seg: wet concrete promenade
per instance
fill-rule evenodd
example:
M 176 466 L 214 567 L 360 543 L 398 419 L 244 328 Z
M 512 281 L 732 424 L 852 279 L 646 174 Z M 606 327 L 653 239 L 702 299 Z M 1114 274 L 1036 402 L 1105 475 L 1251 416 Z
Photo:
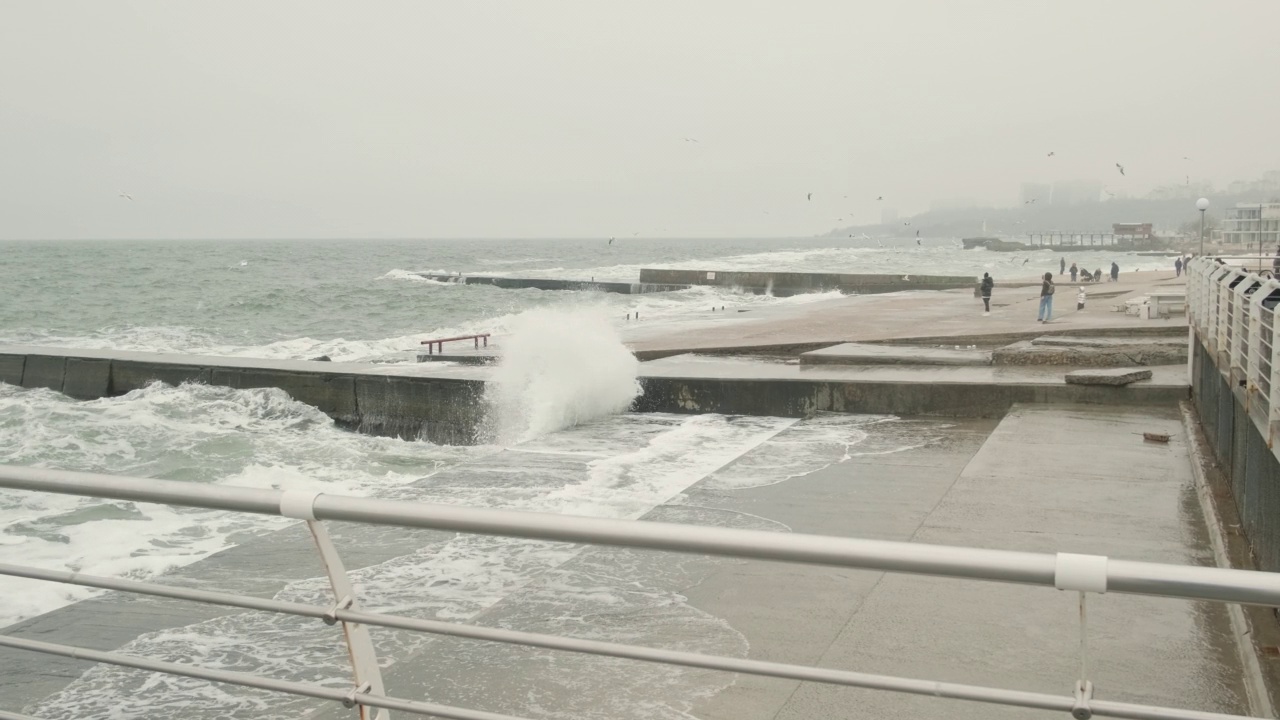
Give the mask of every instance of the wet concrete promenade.
M 995 288 L 990 317 L 982 314 L 983 304 L 970 290 L 914 291 L 842 297 L 796 306 L 780 306 L 741 313 L 711 314 L 682 326 L 636 324 L 626 327 L 623 337 L 642 360 L 689 352 L 741 352 L 812 349 L 847 342 L 936 339 L 939 343 L 962 344 L 1028 339 L 1047 333 L 1186 333 L 1185 316 L 1176 315 L 1170 319 L 1144 320 L 1112 309 L 1118 304 L 1150 292 L 1182 290 L 1186 281 L 1170 272 L 1151 271 L 1122 274 L 1119 281 L 1083 285 L 1089 297 L 1082 312 L 1076 309 L 1076 284 L 1058 284 L 1051 323 L 1037 323 L 1039 286 Z
M 1116 407 L 1018 406 L 987 436 L 990 421 L 961 421 L 939 442 L 903 454 L 861 456 L 785 484 L 734 492 L 693 489 L 688 502 L 768 516 L 796 531 L 1038 552 L 1075 552 L 1168 563 L 1213 565 L 1195 493 L 1187 447 L 1177 411 Z M 739 628 L 750 643 L 749 657 L 853 670 L 1066 694 L 1079 674 L 1077 596 L 1050 589 L 894 575 L 743 563 L 721 570 L 687 591 L 691 603 Z M 1089 666 L 1097 697 L 1230 713 L 1248 713 L 1235 644 L 1222 605 L 1109 594 L 1090 601 Z M 729 689 L 696 705 L 693 714 L 704 720 L 799 720 L 803 718 L 1051 718 L 1059 714 L 829 686 L 741 677 Z M 1168 445 L 1143 442 L 1143 431 L 1167 432 L 1174 437 Z

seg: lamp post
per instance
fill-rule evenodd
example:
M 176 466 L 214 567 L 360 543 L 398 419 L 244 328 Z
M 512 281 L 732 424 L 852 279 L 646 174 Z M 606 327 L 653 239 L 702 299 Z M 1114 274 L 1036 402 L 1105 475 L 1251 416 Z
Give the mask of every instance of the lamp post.
M 1205 213 L 1210 204 L 1208 199 L 1202 197 L 1196 201 L 1196 206 L 1201 215 L 1200 244 L 1200 255 L 1203 256 L 1204 252 L 1205 226 Z

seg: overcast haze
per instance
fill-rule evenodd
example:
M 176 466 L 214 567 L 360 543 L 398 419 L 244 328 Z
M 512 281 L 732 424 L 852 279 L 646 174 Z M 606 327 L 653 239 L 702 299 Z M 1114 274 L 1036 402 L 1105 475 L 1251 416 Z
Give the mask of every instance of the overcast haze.
M 1096 179 L 1131 195 L 1190 176 L 1223 184 L 1280 167 L 1280 3 L 1267 0 L 1227 2 L 643 2 L 35 2 L 0 0 L 0 238 L 741 236 L 806 235 L 879 219 L 879 195 L 905 215 L 926 209 L 931 199 L 962 197 L 1012 205 L 1023 181 Z

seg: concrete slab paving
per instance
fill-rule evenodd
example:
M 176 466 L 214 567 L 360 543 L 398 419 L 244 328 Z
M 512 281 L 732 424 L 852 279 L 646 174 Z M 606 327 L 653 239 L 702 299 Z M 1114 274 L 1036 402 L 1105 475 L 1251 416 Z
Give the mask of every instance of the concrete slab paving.
M 1213 564 L 1191 482 L 1191 469 L 1176 410 L 1070 406 L 1016 406 L 963 466 L 890 466 L 876 457 L 877 473 L 861 463 L 839 465 L 788 483 L 791 501 L 784 504 L 766 491 L 747 491 L 721 501 L 768 514 L 765 505 L 790 508 L 792 530 L 811 530 L 797 513 L 802 496 L 816 495 L 833 505 L 838 491 L 851 512 L 843 527 L 847 535 L 1042 552 L 1086 552 L 1130 559 L 1187 564 Z M 779 653 L 828 667 L 1061 694 L 1068 694 L 1078 672 L 1078 612 L 1076 596 L 1052 589 L 885 574 L 865 593 L 847 598 L 847 621 L 826 646 L 783 649 L 766 645 L 744 624 L 735 624 L 751 641 L 752 657 Z M 1109 594 L 1090 600 L 1090 674 L 1100 698 L 1241 714 L 1249 712 L 1224 607 L 1219 605 Z M 813 684 L 783 683 L 785 690 L 756 679 L 744 678 L 695 710 L 697 717 L 784 720 L 820 718 L 1051 718 L 1059 714 Z M 689 593 L 692 602 L 735 623 L 741 618 L 702 585 Z M 1140 432 L 1156 430 L 1176 436 L 1168 446 L 1143 445 Z M 862 512 L 897 515 L 898 522 L 864 521 Z M 1080 464 L 1091 466 L 1087 476 L 1076 471 Z M 910 491 L 899 478 L 913 475 Z
M 1136 368 L 1103 368 L 1078 370 L 1066 373 L 1065 380 L 1069 384 L 1104 385 L 1112 386 L 1125 385 L 1142 380 L 1150 379 L 1152 375 L 1151 370 Z
M 1055 333 L 1093 334 L 1163 332 L 1186 335 L 1186 318 L 1147 320 L 1112 311 L 1112 307 L 1130 298 L 1148 295 L 1161 282 L 1185 283 L 1184 278 L 1174 278 L 1171 271 L 1123 273 L 1119 281 L 1092 286 L 1116 298 L 1086 304 L 1085 310 L 1074 310 L 1072 286 L 1061 282 L 1054 316 L 1049 323 L 1037 323 L 1039 284 L 1015 288 L 997 288 L 990 317 L 982 315 L 983 303 L 968 290 L 912 291 L 885 294 L 849 296 L 794 306 L 783 306 L 724 316 L 692 326 L 637 325 L 623 329 L 623 339 L 644 360 L 688 352 L 742 352 L 751 349 L 782 349 L 802 346 L 806 349 L 848 342 L 967 338 L 965 345 L 980 337 L 1003 337 L 1008 342 Z

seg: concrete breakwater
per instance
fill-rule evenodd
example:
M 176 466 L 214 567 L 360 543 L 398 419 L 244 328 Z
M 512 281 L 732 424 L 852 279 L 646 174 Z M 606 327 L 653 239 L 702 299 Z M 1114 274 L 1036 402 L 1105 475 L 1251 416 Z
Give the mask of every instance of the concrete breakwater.
M 439 273 L 416 273 L 420 277 L 438 282 L 471 285 L 485 285 L 507 289 L 531 289 L 573 291 L 593 291 L 626 294 L 643 294 L 684 290 L 696 285 L 735 288 L 759 294 L 770 293 L 779 297 L 836 290 L 846 293 L 870 294 L 910 290 L 971 289 L 976 282 L 976 277 L 956 276 L 782 272 L 757 272 L 651 269 L 641 269 L 638 282 L 630 282 L 459 275 Z
M 972 276 L 948 276 L 901 274 L 854 274 L 832 273 L 678 270 L 645 268 L 640 271 L 640 283 L 645 283 L 734 287 L 758 293 L 770 292 L 776 296 L 789 296 L 799 294 L 837 290 L 844 293 L 872 294 L 911 290 L 971 289 L 978 280 Z
M 425 439 L 440 444 L 474 444 L 484 417 L 484 379 L 470 374 L 468 368 L 431 367 L 432 372 L 413 373 L 424 366 L 270 360 L 155 353 L 8 346 L 0 347 L 0 382 L 28 388 L 48 388 L 81 400 L 123 395 L 157 380 L 172 385 L 191 382 L 242 389 L 274 387 L 283 390 L 294 399 L 313 406 L 330 416 L 341 426 L 369 434 Z
M 635 283 L 586 280 L 576 280 L 541 278 L 520 278 L 488 276 L 454 275 L 438 273 L 416 273 L 420 277 L 439 282 L 470 285 L 487 285 L 507 289 L 530 289 L 572 291 L 592 291 L 625 294 L 642 294 L 683 290 L 689 288 L 688 284 L 657 283 L 639 282 Z

